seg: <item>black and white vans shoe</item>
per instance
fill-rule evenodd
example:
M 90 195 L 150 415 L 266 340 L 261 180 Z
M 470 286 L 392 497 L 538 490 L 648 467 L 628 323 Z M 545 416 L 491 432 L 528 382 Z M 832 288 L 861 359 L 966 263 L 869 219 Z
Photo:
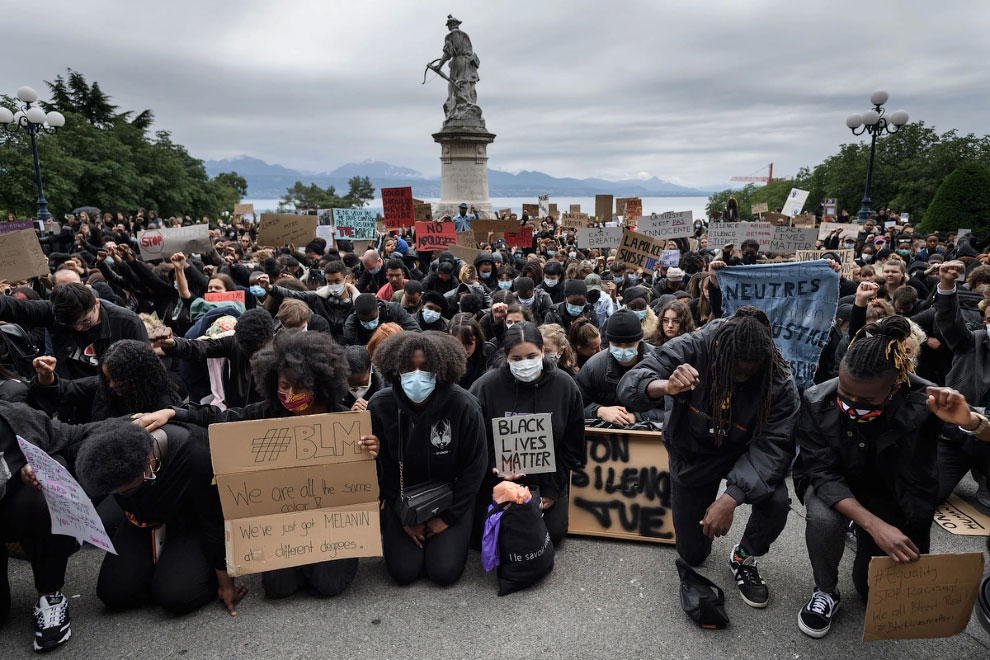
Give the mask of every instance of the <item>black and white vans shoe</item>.
M 801 631 L 814 638 L 822 638 L 829 632 L 832 618 L 838 609 L 840 602 L 840 597 L 838 593 L 830 594 L 816 588 L 809 600 L 799 613 L 798 620 L 798 626 Z
M 67 641 L 71 636 L 71 630 L 69 614 L 69 603 L 61 591 L 50 595 L 42 596 L 34 609 L 35 623 L 35 629 L 34 650 L 43 651 L 53 649 Z

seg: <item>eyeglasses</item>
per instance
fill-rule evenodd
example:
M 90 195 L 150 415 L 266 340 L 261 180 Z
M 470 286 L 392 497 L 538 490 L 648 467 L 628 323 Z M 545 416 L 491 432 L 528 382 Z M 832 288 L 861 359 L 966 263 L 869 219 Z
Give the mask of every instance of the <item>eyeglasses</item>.
M 99 320 L 96 307 L 89 310 L 83 318 L 73 323 L 69 324 L 69 326 L 76 330 L 81 331 L 87 330 L 97 324 Z

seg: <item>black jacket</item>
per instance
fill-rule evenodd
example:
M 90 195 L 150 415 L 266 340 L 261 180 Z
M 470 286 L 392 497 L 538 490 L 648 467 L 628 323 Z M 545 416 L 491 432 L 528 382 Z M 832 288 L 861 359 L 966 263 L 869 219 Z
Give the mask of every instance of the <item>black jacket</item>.
M 748 386 L 735 389 L 731 432 L 719 447 L 711 431 L 707 412 L 711 407 L 707 384 L 712 340 L 725 320 L 714 320 L 698 331 L 674 338 L 656 349 L 621 379 L 619 386 L 619 400 L 631 411 L 648 411 L 663 403 L 647 397 L 646 388 L 652 380 L 668 378 L 679 364 L 691 364 L 701 375 L 699 386 L 670 398 L 673 405 L 668 409 L 663 438 L 669 452 L 678 455 L 697 477 L 699 482 L 706 482 L 719 475 L 707 474 L 704 468 L 712 456 L 734 453 L 739 457 L 726 477 L 728 485 L 726 492 L 738 502 L 755 502 L 769 496 L 786 475 L 794 455 L 793 426 L 800 402 L 794 380 L 788 375 L 770 383 L 770 411 L 760 437 L 752 438 L 752 428 L 756 420 L 760 393 Z
M 621 378 L 630 370 L 637 366 L 622 367 L 606 348 L 592 356 L 578 373 L 577 382 L 582 395 L 585 418 L 597 418 L 598 408 L 620 405 L 617 389 Z M 665 418 L 663 405 L 634 413 L 637 421 L 655 421 L 662 422 Z M 647 343 L 641 342 L 639 348 L 639 360 L 645 359 L 650 347 Z
M 298 291 L 273 284 L 270 294 L 278 307 L 285 298 L 297 299 L 305 301 L 313 311 L 327 320 L 330 325 L 330 333 L 338 343 L 343 343 L 343 330 L 346 319 L 351 313 L 353 309 L 353 303 L 358 294 L 357 289 L 351 285 L 346 285 L 349 298 L 343 299 L 331 295 L 327 286 L 321 287 L 314 291 Z
M 543 375 L 532 383 L 522 383 L 513 377 L 507 365 L 488 372 L 473 384 L 470 391 L 480 402 L 484 418 L 488 450 L 488 477 L 495 465 L 492 419 L 517 414 L 551 413 L 557 472 L 524 477 L 518 483 L 538 487 L 542 497 L 557 500 L 567 492 L 570 470 L 585 463 L 584 415 L 580 391 L 570 376 L 556 367 L 553 361 L 544 358 Z M 486 484 L 493 484 L 498 481 L 486 477 Z
M 157 392 L 157 399 L 145 410 L 130 410 L 123 400 L 104 387 L 102 377 L 96 376 L 74 379 L 57 378 L 51 386 L 40 385 L 37 376 L 31 380 L 29 387 L 29 403 L 32 407 L 42 410 L 51 415 L 55 414 L 62 407 L 67 407 L 76 411 L 76 415 L 70 420 L 63 417 L 62 421 L 74 423 L 97 421 L 165 408 L 180 403 L 182 397 L 174 396 L 169 392 Z
M 548 287 L 545 282 L 538 283 L 536 289 L 546 292 L 554 305 L 561 303 L 564 299 L 564 290 L 563 275 L 560 274 L 558 284 L 552 287 Z
M 366 345 L 378 327 L 385 323 L 398 323 L 404 331 L 421 331 L 416 321 L 399 303 L 386 302 L 378 300 L 377 303 L 379 311 L 378 320 L 379 322 L 375 328 L 370 330 L 363 326 L 356 313 L 352 312 L 345 322 L 343 339 L 345 345 Z
M 356 283 L 357 290 L 361 293 L 368 293 L 377 294 L 378 290 L 388 283 L 386 273 L 386 268 L 384 263 L 376 274 L 371 274 L 369 270 L 364 270 L 359 277 Z
M 250 357 L 243 352 L 233 336 L 225 337 L 192 340 L 176 337 L 174 348 L 162 348 L 166 355 L 192 360 L 204 360 L 208 358 L 226 358 L 227 362 L 224 369 L 222 380 L 226 407 L 240 407 L 261 400 L 261 396 L 256 393 L 250 366 Z
M 384 388 L 383 380 L 377 369 L 372 368 L 369 388 L 362 398 L 366 401 L 370 402 L 371 398 L 378 392 Z M 342 398 L 341 405 L 344 410 L 351 410 L 356 401 L 355 394 L 348 390 Z
M 952 366 L 946 378 L 946 385 L 961 392 L 971 405 L 985 407 L 990 403 L 990 340 L 986 329 L 969 330 L 964 322 L 958 299 L 958 293 L 942 294 L 937 293 L 934 300 L 935 314 L 935 321 L 953 355 Z
M 450 526 L 465 516 L 470 516 L 486 467 L 484 420 L 477 401 L 458 385 L 438 385 L 423 411 L 417 412 L 399 388 L 387 387 L 376 394 L 369 402 L 368 409 L 372 418 L 372 429 L 380 441 L 379 464 L 381 468 L 380 487 L 381 497 L 393 510 L 397 509 L 400 491 L 399 443 L 402 442 L 404 485 L 406 489 L 432 480 L 452 484 L 454 498 L 451 507 L 438 516 Z
M 570 315 L 566 308 L 567 302 L 561 302 L 551 307 L 544 317 L 543 324 L 550 324 L 555 323 L 561 325 L 565 333 L 568 333 L 572 322 L 578 318 Z M 584 316 L 596 327 L 598 327 L 598 316 L 593 305 L 589 303 L 585 305 L 580 316 Z
M 848 420 L 836 402 L 838 378 L 805 389 L 794 432 L 800 451 L 795 470 L 795 488 L 802 497 L 809 481 L 816 494 L 830 508 L 841 500 L 854 497 L 870 511 L 900 512 L 900 519 L 886 521 L 899 527 L 930 524 L 936 506 L 937 478 L 936 453 L 939 435 L 945 425 L 927 409 L 926 387 L 932 384 L 910 375 L 910 383 L 898 390 L 879 419 L 862 425 Z

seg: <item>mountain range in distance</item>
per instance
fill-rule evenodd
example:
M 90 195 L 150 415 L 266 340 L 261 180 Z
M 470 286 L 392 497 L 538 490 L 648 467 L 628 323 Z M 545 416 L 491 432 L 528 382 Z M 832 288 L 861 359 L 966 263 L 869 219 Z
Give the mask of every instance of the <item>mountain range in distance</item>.
M 300 171 L 247 156 L 241 156 L 230 159 L 205 161 L 206 172 L 212 177 L 222 172 L 235 171 L 248 181 L 248 198 L 279 198 L 298 180 L 305 184 L 314 183 L 323 188 L 333 185 L 339 193 L 347 193 L 349 178 L 356 176 L 368 176 L 376 188 L 412 186 L 415 197 L 439 197 L 441 193 L 440 177 L 426 177 L 416 170 L 379 161 L 348 163 L 328 172 L 316 173 Z M 489 169 L 489 193 L 491 197 L 535 197 L 540 194 L 588 197 L 597 194 L 612 194 L 616 196 L 650 197 L 673 196 L 705 196 L 728 186 L 715 186 L 703 188 L 684 187 L 655 178 L 612 181 L 596 178 L 559 178 L 537 171 L 523 171 L 516 174 Z

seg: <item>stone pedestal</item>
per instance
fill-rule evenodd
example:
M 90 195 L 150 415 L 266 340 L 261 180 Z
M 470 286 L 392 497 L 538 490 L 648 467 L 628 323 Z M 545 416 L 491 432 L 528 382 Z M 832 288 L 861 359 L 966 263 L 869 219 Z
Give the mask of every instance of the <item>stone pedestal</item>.
M 441 145 L 441 201 L 434 205 L 434 218 L 446 213 L 458 215 L 458 205 L 463 202 L 475 207 L 481 217 L 494 217 L 493 209 L 489 199 L 487 168 L 487 145 L 494 141 L 495 135 L 486 130 L 483 119 L 448 120 L 440 132 L 433 134 L 434 140 Z

